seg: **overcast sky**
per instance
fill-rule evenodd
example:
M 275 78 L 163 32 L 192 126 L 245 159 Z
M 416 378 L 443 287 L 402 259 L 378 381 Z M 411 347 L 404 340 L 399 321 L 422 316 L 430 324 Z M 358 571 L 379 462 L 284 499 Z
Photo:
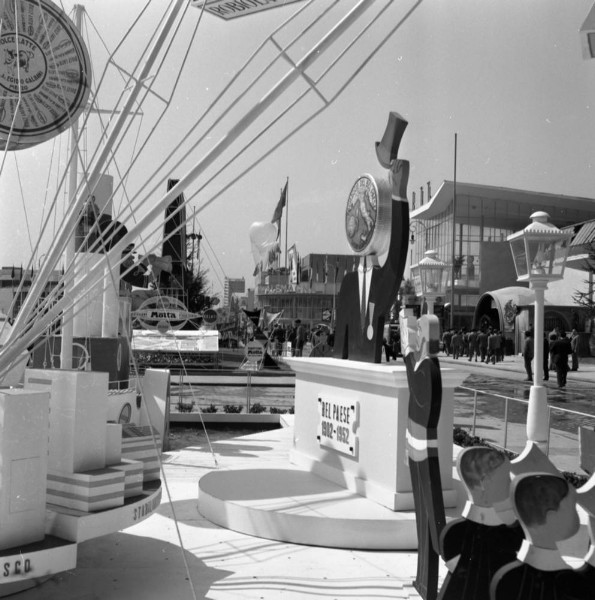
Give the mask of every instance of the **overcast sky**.
M 343 209 L 352 184 L 364 172 L 383 175 L 374 153 L 374 143 L 381 138 L 390 111 L 400 112 L 409 122 L 399 154 L 411 162 L 409 192 L 431 183 L 435 191 L 443 180 L 453 178 L 454 134 L 458 134 L 457 177 L 460 181 L 595 198 L 595 61 L 583 61 L 578 31 L 592 5 L 592 0 L 577 0 L 562 3 L 557 0 L 423 0 L 387 43 L 335 102 L 244 177 L 238 180 L 243 166 L 263 153 L 266 145 L 256 145 L 192 202 L 200 210 L 196 224 L 204 236 L 203 260 L 215 292 L 221 292 L 223 276 L 244 277 L 251 288 L 254 265 L 248 231 L 254 221 L 270 221 L 285 180 L 289 178 L 289 246 L 295 243 L 300 254 L 348 252 L 344 231 Z M 299 3 L 230 22 L 205 14 L 180 85 L 172 103 L 167 126 L 160 132 L 163 148 L 184 147 L 186 130 L 266 35 L 304 3 Z M 0 196 L 5 217 L 0 222 L 0 265 L 25 264 L 31 254 L 25 216 L 27 208 L 30 229 L 34 233 L 46 185 L 52 141 L 42 146 L 8 155 L 0 180 Z M 107 44 L 114 44 L 143 2 L 136 0 L 86 0 L 84 4 L 90 19 Z M 402 18 L 417 2 L 394 0 L 383 30 Z M 200 11 L 191 9 L 178 36 L 180 56 Z M 266 80 L 244 104 L 238 103 L 236 116 L 269 91 L 273 78 Z M 202 154 L 199 149 L 168 176 L 180 178 Z M 147 172 L 160 160 L 159 144 L 147 154 Z M 200 209 L 203 201 L 226 184 L 233 184 L 206 208 Z M 299 120 L 297 116 L 275 132 L 278 140 Z M 213 139 L 220 139 L 235 116 L 213 133 Z M 148 107 L 144 119 L 147 123 L 153 114 Z M 74 2 L 61 3 L 69 13 Z M 360 51 L 363 55 L 371 47 L 369 42 Z M 20 182 L 15 166 L 19 164 Z

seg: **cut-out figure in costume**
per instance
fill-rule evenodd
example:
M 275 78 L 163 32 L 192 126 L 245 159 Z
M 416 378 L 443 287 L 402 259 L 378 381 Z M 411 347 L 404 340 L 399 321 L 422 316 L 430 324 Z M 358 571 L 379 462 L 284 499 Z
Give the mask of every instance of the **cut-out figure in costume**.
M 592 475 L 588 481 L 577 490 L 577 504 L 581 506 L 586 512 L 588 517 L 588 527 L 590 539 L 590 545 L 582 566 L 573 571 L 572 576 L 567 576 L 566 572 L 560 577 L 568 597 L 574 600 L 591 600 L 595 595 L 595 475 Z
M 490 587 L 490 600 L 564 600 L 570 598 L 567 582 L 574 574 L 570 566 L 563 560 L 556 544 L 573 536 L 578 531 L 580 523 L 576 507 L 576 491 L 562 476 L 545 473 L 529 473 L 513 478 L 511 491 L 514 509 L 525 533 L 525 538 L 517 555 L 517 560 L 504 566 L 494 575 Z
M 438 594 L 439 543 L 440 534 L 445 525 L 445 517 L 438 451 L 438 439 L 437 432 L 442 400 L 442 387 L 439 363 L 436 357 L 439 350 L 439 319 L 433 315 L 423 315 L 417 322 L 417 332 L 415 328 L 416 321 L 414 317 L 407 317 L 401 313 L 401 341 L 410 392 L 407 433 L 407 452 L 415 507 L 418 544 L 418 555 L 416 579 L 413 585 L 425 600 L 434 600 Z
M 460 453 L 457 460 L 457 468 L 469 498 L 464 508 L 462 517 L 448 523 L 442 531 L 440 539 L 440 552 L 449 570 L 438 596 L 439 600 L 472 600 L 489 598 L 489 588 L 492 577 L 498 569 L 514 560 L 523 540 L 523 531 L 514 514 L 510 500 L 510 461 L 503 453 L 493 448 L 483 447 L 469 447 Z
M 361 243 L 359 268 L 345 275 L 337 299 L 337 318 L 334 343 L 334 357 L 376 363 L 381 363 L 383 333 L 385 316 L 394 301 L 403 276 L 407 255 L 409 228 L 409 210 L 406 194 L 409 172 L 409 162 L 397 159 L 398 148 L 407 122 L 395 112 L 391 112 L 383 139 L 376 147 L 377 156 L 381 165 L 388 169 L 388 180 L 372 183 L 372 178 L 367 175 L 368 189 L 362 185 L 361 191 L 355 194 L 350 214 L 346 216 L 346 233 L 353 247 Z M 386 249 L 381 253 L 387 257 L 381 266 L 377 251 L 366 252 L 368 242 L 361 239 L 371 235 L 372 222 L 370 210 L 366 203 L 381 205 L 381 196 L 392 198 L 387 204 L 391 219 L 387 223 L 376 221 L 375 227 L 381 237 L 390 236 Z M 370 193 L 379 195 L 370 203 Z

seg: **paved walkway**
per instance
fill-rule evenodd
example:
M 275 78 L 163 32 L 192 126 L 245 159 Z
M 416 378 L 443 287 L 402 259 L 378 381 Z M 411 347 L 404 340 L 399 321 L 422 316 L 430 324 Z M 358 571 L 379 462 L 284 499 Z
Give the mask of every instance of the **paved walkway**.
M 581 473 L 578 446 L 578 425 L 594 426 L 595 421 L 580 417 L 571 417 L 565 410 L 587 412 L 586 405 L 590 409 L 595 398 L 595 372 L 595 358 L 589 357 L 581 359 L 578 371 L 568 373 L 567 386 L 563 391 L 558 388 L 554 371 L 544 385 L 548 390 L 548 399 L 554 415 L 553 424 L 550 433 L 550 458 L 559 470 Z M 516 452 L 520 452 L 526 441 L 526 428 L 524 423 L 509 422 L 504 442 L 504 401 L 501 399 L 497 416 L 486 415 L 485 410 L 476 423 L 475 434 L 498 445 L 503 445 Z M 531 383 L 524 383 L 526 375 L 522 356 L 507 356 L 504 361 L 493 365 L 486 365 L 463 357 L 457 360 L 440 355 L 441 366 L 455 368 L 459 366 L 471 372 L 488 369 L 495 378 L 505 378 L 519 383 L 521 395 L 515 393 L 516 397 L 527 399 Z M 470 430 L 473 422 L 471 410 L 461 410 L 462 402 L 460 396 L 455 403 L 455 424 Z M 495 402 L 494 398 L 487 395 L 478 395 L 479 402 Z M 556 420 L 566 422 L 565 429 L 555 428 Z M 490 386 L 491 392 L 503 394 L 503 392 Z
M 506 373 L 510 376 L 520 375 L 520 380 L 523 380 L 526 376 L 523 359 L 521 355 L 515 355 L 513 356 L 506 356 L 502 362 L 488 366 L 493 367 L 495 376 L 502 376 Z M 580 359 L 578 372 L 568 372 L 568 383 L 570 384 L 574 381 L 595 383 L 595 357 L 585 357 Z M 482 366 L 481 362 L 469 361 L 467 357 L 462 357 L 455 361 L 452 356 L 448 357 L 441 353 L 439 357 L 441 364 L 455 365 L 460 364 L 466 367 L 475 368 L 473 367 Z M 552 371 L 548 384 L 552 387 L 557 387 L 555 375 Z M 483 364 L 484 368 L 487 365 Z

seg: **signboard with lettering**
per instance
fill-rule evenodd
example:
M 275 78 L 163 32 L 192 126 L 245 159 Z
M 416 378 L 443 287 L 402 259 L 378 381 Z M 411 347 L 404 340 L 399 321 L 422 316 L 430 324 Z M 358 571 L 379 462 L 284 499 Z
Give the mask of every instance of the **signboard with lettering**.
M 246 361 L 240 366 L 244 370 L 255 371 L 260 369 L 264 358 L 265 350 L 264 346 L 258 340 L 252 340 L 246 344 L 245 353 Z
M 2 29 L 0 36 L 0 53 L 3 67 L 0 71 L 0 148 L 14 150 L 28 148 L 49 139 L 70 127 L 83 110 L 89 97 L 91 81 L 91 65 L 85 45 L 75 26 L 58 6 L 48 0 L 12 0 L 4 4 L 4 12 L 0 14 Z
M 359 403 L 337 398 L 328 398 L 318 397 L 319 421 L 317 435 L 320 445 L 353 457 L 357 457 L 359 441 L 356 432 L 359 426 Z
M 255 340 L 248 342 L 245 349 L 245 355 L 247 359 L 252 361 L 257 362 L 261 361 L 264 357 L 264 346 L 259 342 Z
M 297 2 L 298 0 L 206 0 L 206 5 L 204 10 L 222 18 L 226 20 L 247 15 Z M 201 9 L 205 0 L 192 0 L 191 5 Z
M 143 302 L 139 308 L 130 314 L 135 319 L 146 329 L 157 329 L 160 333 L 164 333 L 171 329 L 176 330 L 180 329 L 186 324 L 189 319 L 195 318 L 201 316 L 197 313 L 189 312 L 181 301 L 176 298 L 164 296 L 157 296 L 149 298 Z

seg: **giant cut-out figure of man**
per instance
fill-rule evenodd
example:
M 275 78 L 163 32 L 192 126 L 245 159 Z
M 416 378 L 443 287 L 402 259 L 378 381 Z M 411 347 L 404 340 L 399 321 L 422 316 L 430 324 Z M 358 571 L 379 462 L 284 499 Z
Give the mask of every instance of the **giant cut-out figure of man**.
M 442 401 L 442 381 L 437 355 L 439 348 L 439 322 L 435 315 L 424 315 L 418 320 L 402 311 L 400 316 L 401 334 L 401 345 L 406 367 L 410 394 L 408 409 L 407 450 L 415 509 L 418 544 L 417 570 L 414 586 L 424 600 L 436 600 L 438 588 L 439 546 L 440 535 L 445 525 L 445 516 L 438 450 L 438 430 Z
M 337 317 L 334 346 L 334 355 L 338 358 L 377 363 L 381 361 L 382 344 L 385 316 L 395 299 L 402 279 L 407 254 L 409 226 L 409 210 L 406 194 L 409 171 L 409 162 L 397 159 L 399 145 L 407 123 L 397 112 L 391 112 L 382 141 L 376 144 L 376 152 L 380 164 L 389 170 L 387 180 L 378 180 L 370 175 L 364 175 L 357 180 L 352 189 L 347 204 L 345 225 L 348 240 L 353 251 L 361 257 L 358 269 L 346 275 L 343 280 L 337 302 Z

